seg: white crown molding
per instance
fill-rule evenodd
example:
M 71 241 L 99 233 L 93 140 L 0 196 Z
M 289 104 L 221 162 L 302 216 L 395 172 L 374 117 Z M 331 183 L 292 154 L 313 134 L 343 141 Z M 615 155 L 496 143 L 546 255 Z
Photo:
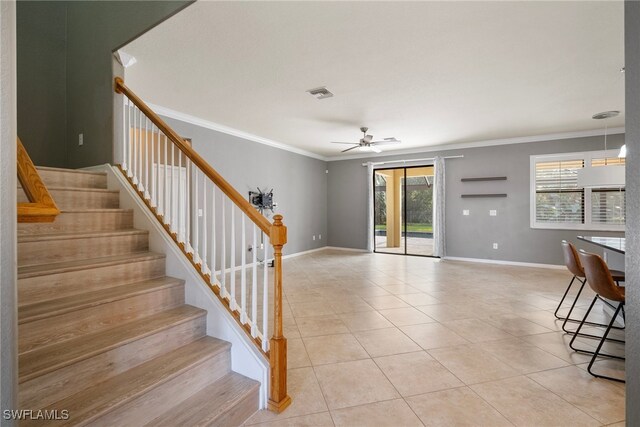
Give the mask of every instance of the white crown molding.
M 601 136 L 605 134 L 603 129 L 579 131 L 540 135 L 499 139 L 470 142 L 446 144 L 434 145 L 401 150 L 397 150 L 371 154 L 357 154 L 355 155 L 327 157 L 326 162 L 358 159 L 366 159 L 393 156 L 407 154 L 427 153 L 440 151 L 487 147 L 492 146 L 518 144 L 535 142 L 567 139 L 596 136 Z M 625 127 L 609 128 L 606 133 L 609 135 L 625 133 Z
M 434 145 L 376 153 L 371 153 L 340 156 L 325 156 L 243 131 L 152 103 L 146 103 L 150 108 L 160 115 L 184 122 L 269 146 L 327 162 L 357 159 L 369 159 L 407 154 L 426 153 L 449 150 L 454 150 L 536 142 L 605 135 L 603 129 L 559 133 L 489 140 L 470 142 Z M 607 130 L 609 135 L 625 133 L 625 127 L 616 127 Z
M 177 120 L 230 135 L 245 139 L 262 144 L 320 160 L 327 161 L 327 157 L 282 143 L 265 138 L 249 133 L 204 119 L 184 113 L 180 112 L 155 104 L 149 103 L 145 101 L 150 108 L 157 114 Z

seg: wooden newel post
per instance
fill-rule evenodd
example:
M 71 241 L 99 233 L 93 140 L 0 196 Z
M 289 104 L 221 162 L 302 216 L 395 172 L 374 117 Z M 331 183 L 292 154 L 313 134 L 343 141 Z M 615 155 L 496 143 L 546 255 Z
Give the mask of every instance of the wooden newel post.
M 270 240 L 274 250 L 274 332 L 270 342 L 270 366 L 271 370 L 270 381 L 270 392 L 268 405 L 269 409 L 275 412 L 280 413 L 291 404 L 291 399 L 287 392 L 287 341 L 283 334 L 282 302 L 283 298 L 282 289 L 282 249 L 287 241 L 287 230 L 282 221 L 282 215 L 276 214 L 274 217 L 274 221 L 271 227 Z

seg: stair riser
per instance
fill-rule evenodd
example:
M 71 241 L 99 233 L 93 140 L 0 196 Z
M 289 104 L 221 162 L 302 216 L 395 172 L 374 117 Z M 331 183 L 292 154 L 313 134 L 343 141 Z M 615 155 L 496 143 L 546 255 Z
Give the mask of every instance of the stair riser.
M 88 385 L 98 383 L 196 340 L 204 336 L 206 332 L 206 318 L 202 316 L 166 329 L 156 333 L 70 365 L 33 378 L 20 384 L 19 391 L 20 408 L 41 408 L 85 389 Z
M 112 426 L 138 426 L 143 425 L 156 414 L 166 410 L 167 405 L 183 401 L 198 391 L 214 382 L 229 372 L 231 363 L 230 358 L 230 353 L 226 351 L 215 356 L 200 364 L 189 369 L 170 380 L 150 390 L 146 393 L 107 413 L 101 415 L 83 425 L 111 427 Z
M 45 185 L 49 187 L 61 187 L 84 188 L 107 188 L 107 179 L 106 174 L 92 174 L 72 172 L 46 170 L 42 169 L 38 169 L 38 172 Z
M 18 279 L 18 299 L 21 304 L 38 302 L 80 293 L 98 290 L 163 276 L 165 275 L 165 259 L 161 257 L 140 261 L 101 267 Z
M 42 346 L 50 345 L 83 335 L 114 327 L 121 323 L 130 321 L 184 304 L 184 285 L 179 285 L 116 301 L 26 323 L 19 324 L 19 353 L 30 351 Z
M 63 212 L 51 223 L 18 223 L 18 235 L 31 235 L 47 233 L 72 232 L 112 231 L 133 228 L 133 211 L 118 211 L 114 212 Z
M 22 266 L 94 258 L 140 252 L 148 249 L 148 233 L 137 233 L 124 235 L 87 237 L 71 239 L 40 240 L 18 243 L 18 265 Z
M 232 408 L 214 419 L 210 419 L 208 423 L 201 425 L 214 426 L 240 426 L 252 416 L 256 412 L 259 407 L 259 387 L 255 389 L 243 399 L 235 404 Z
M 116 191 L 99 191 L 99 192 L 87 190 L 88 191 L 49 189 L 50 193 L 58 208 L 62 210 L 81 209 L 92 209 L 115 208 L 119 208 L 119 193 Z M 18 192 L 18 202 L 28 202 L 26 195 L 22 192 Z

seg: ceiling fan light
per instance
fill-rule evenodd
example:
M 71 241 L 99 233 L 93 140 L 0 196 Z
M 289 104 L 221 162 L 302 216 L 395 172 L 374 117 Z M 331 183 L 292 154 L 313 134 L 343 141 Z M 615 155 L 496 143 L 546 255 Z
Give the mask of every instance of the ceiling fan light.
M 369 146 L 365 145 L 360 145 L 358 148 L 359 151 L 364 152 L 371 152 L 372 150 L 373 149 Z

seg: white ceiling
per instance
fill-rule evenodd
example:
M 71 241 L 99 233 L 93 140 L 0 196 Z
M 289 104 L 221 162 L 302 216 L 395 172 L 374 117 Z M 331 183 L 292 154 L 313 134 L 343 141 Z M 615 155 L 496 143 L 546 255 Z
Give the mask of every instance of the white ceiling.
M 624 66 L 623 2 L 213 2 L 199 1 L 123 48 L 137 58 L 137 64 L 126 70 L 126 83 L 146 101 L 199 118 L 328 157 L 340 155 L 341 147 L 328 141 L 358 141 L 360 125 L 368 126 L 375 139 L 394 136 L 403 141 L 397 149 L 599 129 L 604 125 L 590 117 L 599 111 L 624 109 L 624 75 L 618 71 Z M 335 94 L 332 98 L 317 100 L 305 91 L 323 85 Z M 624 126 L 624 110 L 618 118 L 608 120 L 609 127 Z

